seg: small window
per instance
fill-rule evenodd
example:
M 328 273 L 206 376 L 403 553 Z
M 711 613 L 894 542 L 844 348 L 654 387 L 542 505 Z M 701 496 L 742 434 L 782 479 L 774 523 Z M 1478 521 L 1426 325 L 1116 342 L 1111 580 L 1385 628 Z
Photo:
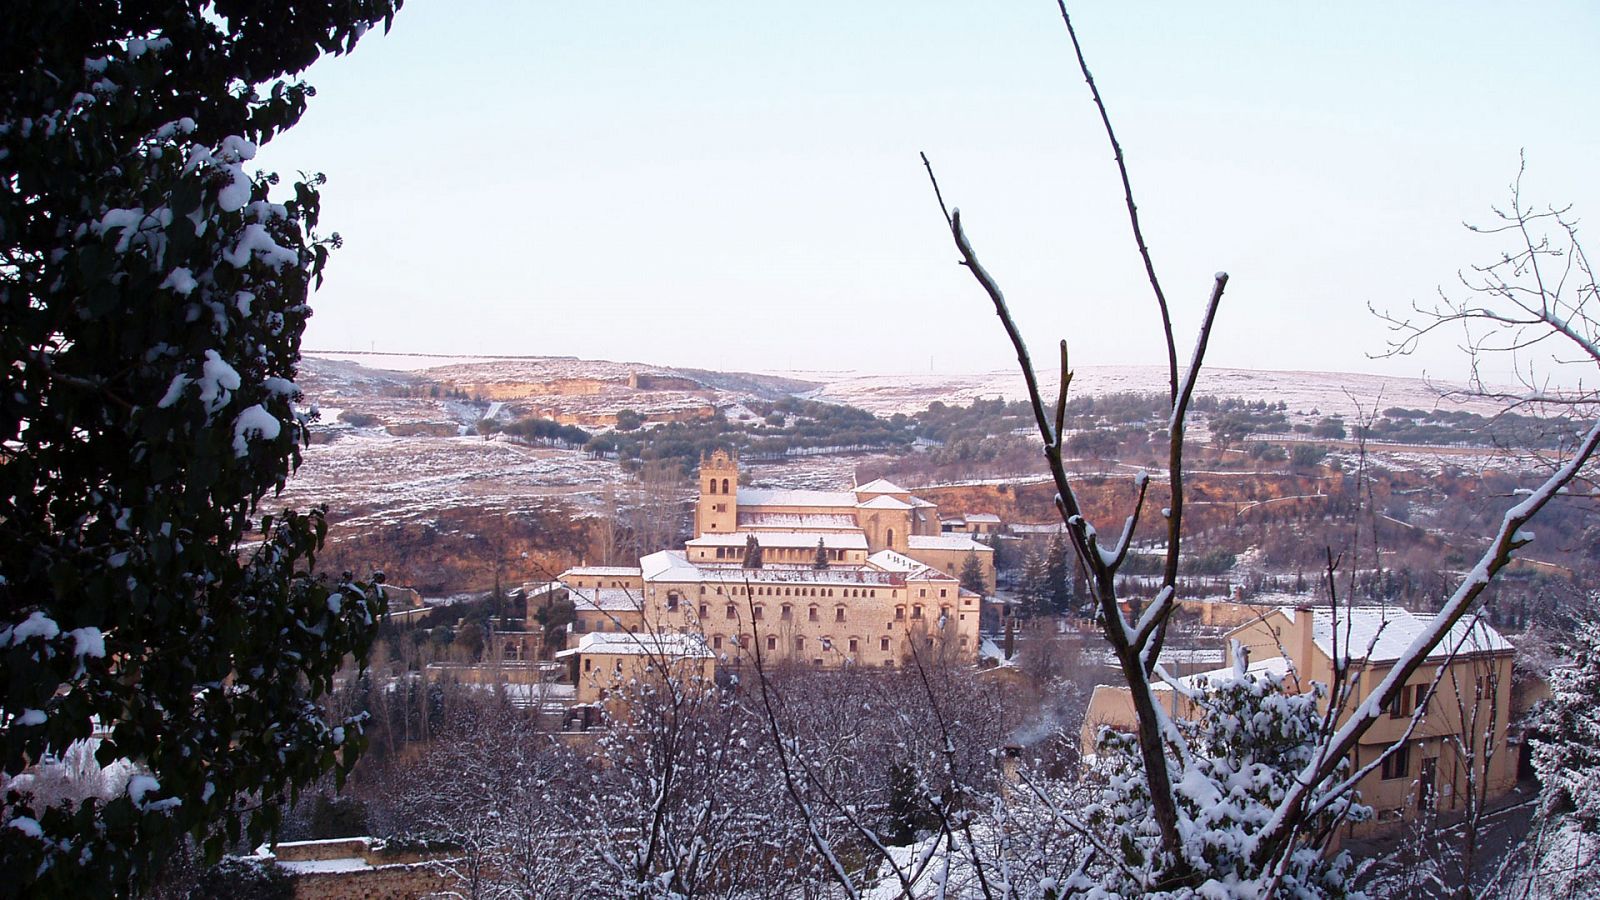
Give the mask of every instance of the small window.
M 812 622 L 820 621 L 819 616 L 819 610 L 817 606 L 814 605 L 809 607 L 808 612 L 808 620 Z
M 886 637 L 880 639 L 880 647 L 881 651 L 889 651 L 890 647 L 890 639 Z
M 584 671 L 587 672 L 591 671 L 592 667 L 592 659 L 587 659 L 587 657 L 584 661 Z
M 752 616 L 753 620 L 760 621 L 764 619 L 764 608 L 758 604 L 753 607 Z M 734 608 L 731 603 L 728 608 L 731 616 Z
M 776 651 L 776 636 L 769 635 L 767 638 L 767 649 L 770 651 Z
M 845 622 L 845 608 L 842 604 L 835 607 L 835 613 L 834 622 Z
M 1381 777 L 1385 780 L 1389 780 L 1408 777 L 1409 773 L 1409 760 L 1411 745 L 1409 741 L 1395 749 L 1383 760 Z
M 1412 709 L 1425 709 L 1427 703 L 1429 686 L 1424 684 L 1414 686 L 1414 691 Z
M 1402 686 L 1392 697 L 1388 707 L 1388 716 L 1392 719 L 1400 719 L 1408 717 L 1411 713 L 1411 709 L 1408 703 L 1411 695 L 1411 688 Z
M 916 604 L 912 606 L 912 612 L 911 619 L 919 619 L 923 618 L 923 608 L 921 604 Z
M 724 478 L 721 482 L 721 489 L 720 493 L 724 494 L 728 494 L 730 492 L 729 483 L 728 479 Z
M 797 653 L 803 653 L 805 648 L 805 639 L 801 636 L 796 636 L 794 639 L 794 648 Z
M 667 609 L 669 612 L 677 610 L 679 605 L 680 597 L 678 593 L 674 591 L 669 593 L 667 599 Z
M 904 606 L 897 606 L 895 610 L 895 620 L 904 620 L 906 611 Z
M 859 640 L 853 638 L 848 641 L 849 652 L 853 654 L 859 651 Z
M 707 604 L 701 603 L 698 611 L 699 617 L 703 619 L 708 617 L 709 613 L 709 608 Z
M 792 620 L 792 606 L 788 604 L 784 604 L 781 608 L 781 619 L 786 620 Z
M 721 649 L 723 645 L 723 638 L 720 634 L 713 637 L 713 649 Z M 963 643 L 965 642 L 965 638 L 963 636 Z
M 942 599 L 947 596 L 947 589 L 941 588 L 939 591 L 939 595 Z

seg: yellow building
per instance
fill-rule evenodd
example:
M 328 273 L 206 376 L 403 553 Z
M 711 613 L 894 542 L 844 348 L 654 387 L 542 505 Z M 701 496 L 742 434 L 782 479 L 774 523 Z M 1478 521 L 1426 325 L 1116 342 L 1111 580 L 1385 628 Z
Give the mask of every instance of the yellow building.
M 638 567 L 576 567 L 561 574 L 560 581 L 577 606 L 576 633 L 629 632 L 698 634 L 721 663 L 734 667 L 752 664 L 759 653 L 763 664 L 895 667 L 920 659 L 977 660 L 982 595 L 961 588 L 958 575 L 969 559 L 977 559 L 990 592 L 994 584 L 993 549 L 964 535 L 940 534 L 937 506 L 881 479 L 847 492 L 739 488 L 736 460 L 719 450 L 702 460 L 694 535 L 681 550 L 661 551 L 642 558 Z M 760 566 L 745 565 L 751 546 L 760 546 Z M 567 652 L 582 659 L 584 643 Z
M 1496 797 L 1515 785 L 1517 761 L 1507 741 L 1514 650 L 1508 642 L 1484 621 L 1472 619 L 1457 623 L 1359 743 L 1351 761 L 1357 769 L 1378 760 L 1386 748 L 1403 738 L 1419 705 L 1426 708 L 1401 749 L 1392 754 L 1357 784 L 1363 802 L 1375 808 L 1377 824 L 1409 816 L 1424 804 L 1447 810 L 1461 809 L 1475 784 L 1479 799 Z M 1246 651 L 1251 673 L 1280 675 L 1292 693 L 1314 682 L 1332 684 L 1334 658 L 1348 658 L 1353 692 L 1338 718 L 1341 724 L 1367 699 L 1414 640 L 1430 626 L 1433 619 L 1393 607 L 1318 608 L 1282 606 L 1267 610 L 1228 633 L 1228 647 L 1235 641 Z M 1089 750 L 1101 724 L 1131 732 L 1136 720 L 1127 686 L 1100 685 L 1094 690 L 1081 738 Z M 1194 718 L 1194 704 L 1163 683 L 1155 689 L 1173 718 Z M 1229 668 L 1180 678 L 1188 686 L 1228 676 Z
M 707 688 L 713 683 L 715 658 L 701 637 L 694 634 L 596 633 L 584 634 L 576 647 L 558 652 L 555 659 L 567 661 L 576 690 L 576 701 L 581 704 L 606 702 L 622 686 L 634 681 L 649 681 L 670 674 L 685 684 L 693 683 Z

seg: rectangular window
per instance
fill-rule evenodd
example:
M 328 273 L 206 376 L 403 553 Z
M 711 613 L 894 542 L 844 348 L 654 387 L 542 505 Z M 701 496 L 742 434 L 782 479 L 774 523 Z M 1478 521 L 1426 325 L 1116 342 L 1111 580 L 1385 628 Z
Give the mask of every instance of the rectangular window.
M 767 649 L 770 651 L 776 651 L 776 636 L 769 635 L 767 638 Z
M 723 644 L 723 639 L 721 635 L 717 635 L 713 637 L 713 649 L 721 649 Z
M 895 612 L 895 620 L 903 620 L 905 617 L 905 606 L 897 606 Z
M 1425 709 L 1428 697 L 1429 685 L 1419 684 L 1414 687 L 1414 694 L 1412 706 L 1413 709 Z
M 762 606 L 757 605 L 753 607 L 753 611 L 752 618 L 757 621 L 763 620 L 764 616 L 764 610 Z M 730 612 L 733 608 L 732 605 L 729 606 Z
M 837 606 L 835 610 L 835 622 L 845 622 L 845 607 L 841 606 Z
M 920 603 L 912 606 L 912 619 L 921 619 L 923 616 L 923 609 Z
M 699 615 L 702 619 L 708 617 L 709 606 L 702 602 L 699 606 Z
M 859 648 L 859 644 L 858 640 L 853 638 L 848 641 L 849 652 L 853 654 L 858 652 Z
M 735 604 L 727 604 L 725 611 L 725 619 L 735 619 L 737 615 Z
M 1388 709 L 1388 716 L 1392 719 L 1400 719 L 1408 717 L 1411 712 L 1409 701 L 1411 697 L 1411 688 L 1403 685 L 1391 699 Z
M 886 637 L 880 639 L 880 650 L 887 652 L 890 648 L 890 639 Z
M 814 622 L 819 621 L 819 613 L 818 608 L 813 606 L 808 609 L 808 620 Z
M 781 619 L 786 620 L 792 620 L 792 607 L 788 605 L 783 605 L 781 608 Z
M 1383 760 L 1381 777 L 1385 780 L 1389 780 L 1407 777 L 1409 773 L 1409 759 L 1411 746 L 1409 742 L 1398 747 Z
M 794 639 L 794 648 L 797 653 L 805 651 L 805 639 L 797 635 Z

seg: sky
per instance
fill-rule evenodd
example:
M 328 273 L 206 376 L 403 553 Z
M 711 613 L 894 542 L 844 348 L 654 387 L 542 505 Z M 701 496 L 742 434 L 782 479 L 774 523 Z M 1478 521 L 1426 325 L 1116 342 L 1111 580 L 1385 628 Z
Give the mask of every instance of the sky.
M 1158 318 L 1130 232 L 1114 162 L 1055 5 L 1047 0 L 804 3 L 408 0 L 388 35 L 370 34 L 352 55 L 321 60 L 306 75 L 318 92 L 301 123 L 261 151 L 265 169 L 325 172 L 323 228 L 342 234 L 304 342 L 307 349 L 472 354 L 565 355 L 723 369 L 955 373 L 1009 368 L 1015 359 L 990 305 L 958 259 L 917 154 L 926 151 L 979 252 L 1041 357 L 1062 337 L 1080 366 L 1164 363 Z M 1595 115 L 1600 4 L 1571 3 L 1077 3 L 1070 10 L 1125 152 L 1149 244 L 1187 353 L 1216 270 L 1231 273 L 1208 358 L 1210 366 L 1460 377 L 1464 358 L 1448 337 L 1405 359 L 1380 359 L 1387 331 L 1367 308 L 1402 310 L 1456 284 L 1458 270 L 1493 259 L 1501 245 L 1463 229 L 1504 202 L 1524 151 L 1526 198 L 1600 211 L 1600 123 Z

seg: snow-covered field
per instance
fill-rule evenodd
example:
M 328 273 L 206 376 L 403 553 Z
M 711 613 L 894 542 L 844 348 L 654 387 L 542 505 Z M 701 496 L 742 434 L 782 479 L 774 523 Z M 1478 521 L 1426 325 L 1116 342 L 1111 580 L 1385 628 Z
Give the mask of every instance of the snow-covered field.
M 1440 405 L 1482 414 L 1495 412 L 1492 402 L 1440 400 L 1441 392 L 1461 386 L 1430 382 L 1423 379 L 1346 373 L 1204 369 L 1197 390 L 1198 394 L 1285 402 L 1291 412 L 1317 410 L 1322 414 L 1356 415 L 1359 410 L 1395 406 L 1429 409 Z M 823 384 L 805 397 L 858 406 L 881 414 L 912 413 L 937 400 L 950 404 L 966 404 L 977 398 L 1023 399 L 1026 395 L 1022 377 L 1015 369 L 981 373 L 892 375 L 818 371 L 782 371 L 774 374 Z M 1089 396 L 1120 392 L 1166 392 L 1166 369 L 1152 366 L 1088 366 L 1075 369 L 1072 389 L 1077 396 Z M 1056 379 L 1046 372 L 1042 387 L 1053 396 Z

